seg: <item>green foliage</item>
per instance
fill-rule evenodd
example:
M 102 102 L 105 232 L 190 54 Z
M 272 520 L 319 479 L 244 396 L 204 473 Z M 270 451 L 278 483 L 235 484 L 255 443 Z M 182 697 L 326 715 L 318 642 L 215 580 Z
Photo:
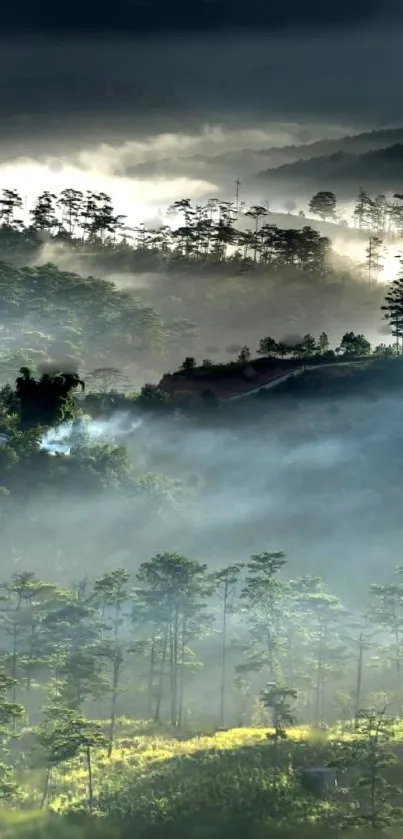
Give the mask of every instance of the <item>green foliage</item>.
M 386 715 L 386 709 L 379 711 L 361 709 L 356 718 L 353 738 L 341 744 L 338 757 L 333 763 L 340 771 L 355 770 L 350 787 L 350 793 L 355 803 L 354 811 L 344 817 L 345 825 L 360 826 L 368 825 L 375 830 L 383 829 L 398 821 L 403 822 L 403 810 L 396 805 L 402 791 L 388 782 L 385 770 L 396 762 L 396 756 L 387 748 L 394 736 L 395 719 Z
M 33 515 L 30 501 L 44 491 L 75 502 L 97 498 L 119 510 L 119 529 L 111 535 L 100 520 L 95 556 L 101 563 L 96 580 L 82 579 L 63 587 L 36 577 L 32 571 L 18 571 L 3 583 L 0 622 L 0 738 L 3 755 L 0 770 L 0 795 L 18 809 L 33 804 L 69 812 L 95 811 L 101 819 L 116 819 L 142 834 L 171 830 L 174 835 L 215 834 L 238 821 L 245 835 L 272 835 L 347 824 L 383 827 L 401 819 L 388 771 L 398 771 L 385 747 L 396 735 L 395 721 L 375 711 L 357 713 L 354 730 L 326 734 L 321 726 L 335 721 L 335 706 L 357 711 L 360 695 L 379 697 L 381 689 L 400 716 L 402 709 L 401 580 L 370 587 L 370 600 L 374 639 L 357 654 L 357 637 L 341 602 L 320 578 L 287 579 L 285 554 L 268 550 L 212 574 L 203 562 L 167 550 L 145 560 L 134 506 L 141 501 L 142 519 L 158 535 L 158 515 L 174 509 L 183 496 L 183 487 L 174 479 L 150 473 L 141 445 L 134 466 L 125 447 L 108 440 L 96 443 L 79 431 L 70 457 L 51 457 L 41 448 L 44 430 L 72 421 L 80 411 L 73 392 L 84 385 L 74 371 L 84 359 L 97 394 L 81 405 L 110 413 L 122 409 L 165 409 L 175 404 L 158 386 L 145 384 L 135 399 L 115 392 L 126 387 L 125 376 L 116 365 L 118 356 L 128 365 L 142 352 L 160 358 L 174 342 L 176 326 L 190 335 L 192 325 L 178 320 L 168 325 L 151 309 L 109 283 L 59 270 L 50 264 L 29 268 L 0 264 L 0 372 L 8 382 L 18 361 L 20 371 L 15 390 L 6 384 L 0 397 L 0 423 L 6 439 L 0 448 L 1 489 L 0 520 L 3 527 L 12 509 L 34 540 L 45 525 L 58 532 L 60 551 L 52 560 L 70 580 L 83 558 L 86 520 L 48 522 L 48 511 Z M 106 260 L 156 260 L 155 265 L 196 270 L 207 264 L 268 271 L 268 266 L 285 266 L 314 278 L 332 274 L 327 261 L 330 243 L 311 228 L 284 231 L 264 222 L 269 211 L 258 204 L 248 211 L 253 230 L 236 231 L 232 205 L 213 201 L 196 208 L 186 199 L 172 206 L 181 223 L 175 231 L 137 231 L 134 248 L 123 241 L 123 218 L 116 215 L 108 195 L 66 190 L 58 197 L 44 191 L 31 211 L 32 229 L 24 232 L 17 216 L 22 202 L 14 191 L 2 191 L 0 246 L 12 250 L 17 239 L 30 255 L 46 241 L 53 247 L 74 248 L 82 258 L 91 248 Z M 297 761 L 336 762 L 342 773 L 351 771 L 348 805 L 330 798 L 319 803 L 301 792 Z M 264 336 L 258 354 L 307 360 L 300 367 L 334 358 L 326 332 L 317 339 L 308 333 L 293 347 Z M 199 697 L 207 684 L 209 726 L 255 719 L 257 705 L 263 723 L 245 747 L 246 733 L 229 732 L 227 746 L 220 737 L 183 739 L 201 726 Z M 203 378 L 242 374 L 252 354 L 245 345 L 230 367 L 185 358 L 180 374 Z M 158 736 L 135 735 L 132 721 L 123 746 L 118 714 L 133 707 Z M 365 358 L 372 350 L 364 335 L 344 334 L 339 349 L 346 357 Z M 300 750 L 293 738 L 294 713 L 321 733 Z M 399 285 L 393 287 L 387 309 L 399 346 L 401 305 Z M 44 835 L 79 830 L 79 823 L 53 819 L 33 827 Z M 333 194 L 321 192 L 311 202 L 314 212 L 332 217 L 336 204 Z M 12 533 L 5 554 L 7 562 L 21 561 L 14 547 L 19 534 Z M 381 346 L 374 355 L 387 360 L 393 350 Z M 244 249 L 244 257 L 228 255 L 233 244 Z M 273 730 L 268 731 L 264 711 L 272 714 Z M 99 822 L 81 823 L 84 834 L 89 823 L 92 836 Z M 360 807 L 348 812 L 353 792 Z M 215 402 L 206 386 L 205 406 Z M 133 546 L 122 558 L 121 546 Z M 15 830 L 25 831 L 22 819 Z M 168 728 L 175 738 L 162 736 Z
M 337 201 L 335 194 L 327 191 L 321 191 L 312 197 L 309 203 L 309 208 L 312 213 L 319 216 L 324 220 L 332 220 L 335 216 Z
M 27 429 L 38 427 L 52 427 L 73 419 L 75 414 L 75 405 L 73 395 L 74 390 L 80 387 L 84 390 L 84 384 L 76 373 L 56 372 L 43 374 L 39 380 L 35 380 L 27 367 L 20 370 L 20 375 L 16 381 L 16 396 L 18 401 L 21 427 Z
M 371 350 L 371 346 L 368 340 L 361 334 L 357 335 L 352 332 L 347 332 L 342 338 L 340 345 L 340 350 L 349 356 L 365 356 L 370 354 Z
M 0 671 L 0 754 L 2 759 L 0 761 L 0 800 L 10 799 L 17 792 L 17 785 L 13 776 L 12 768 L 8 765 L 4 759 L 8 752 L 8 744 L 13 735 L 16 721 L 22 718 L 24 711 L 24 707 L 15 702 L 13 692 L 17 681 L 4 672 Z M 11 699 L 7 698 L 11 695 Z

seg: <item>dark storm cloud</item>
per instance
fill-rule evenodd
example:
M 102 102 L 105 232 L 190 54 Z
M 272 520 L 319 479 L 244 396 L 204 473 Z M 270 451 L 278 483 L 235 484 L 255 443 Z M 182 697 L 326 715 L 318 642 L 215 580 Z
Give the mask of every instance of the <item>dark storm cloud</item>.
M 102 142 L 118 143 L 128 139 L 163 132 L 183 133 L 198 132 L 206 124 L 245 128 L 273 121 L 312 122 L 348 125 L 357 129 L 401 121 L 401 27 L 390 28 L 382 26 L 330 32 L 271 35 L 164 36 L 151 39 L 107 38 L 89 39 L 24 38 L 4 40 L 0 45 L 0 101 L 1 125 L 0 154 L 7 155 L 67 152 Z
M 162 32 L 211 31 L 233 28 L 275 31 L 323 26 L 348 25 L 369 20 L 378 16 L 384 16 L 399 9 L 398 0 L 326 0 L 284 0 L 280 3 L 274 3 L 269 0 L 178 0 L 119 0 L 101 3 L 94 0 L 71 0 L 66 4 L 55 3 L 51 0 L 43 0 L 39 5 L 29 0 L 20 0 L 20 3 L 6 3 L 1 13 L 1 28 L 3 32 L 19 32 L 26 31 L 57 34 L 68 33 L 107 33 L 120 32 L 137 34 Z

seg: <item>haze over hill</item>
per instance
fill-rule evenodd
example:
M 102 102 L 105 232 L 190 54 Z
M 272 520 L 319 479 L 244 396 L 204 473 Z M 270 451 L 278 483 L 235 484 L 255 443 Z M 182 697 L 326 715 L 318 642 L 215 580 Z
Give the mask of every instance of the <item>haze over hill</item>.
M 403 457 L 403 217 L 401 80 L 403 5 L 399 0 L 284 0 L 279 4 L 233 0 L 122 0 L 104 5 L 90 0 L 60 4 L 23 0 L 0 11 L 0 765 L 0 834 L 6 838 L 125 839 L 305 839 L 356 836 L 402 827 L 403 654 L 402 479 Z
M 400 173 L 401 164 L 403 159 L 403 144 L 395 144 L 362 153 L 351 153 L 340 151 L 315 157 L 302 159 L 260 172 L 255 176 L 255 190 L 265 184 L 266 189 L 276 202 L 285 196 L 292 196 L 298 199 L 306 199 L 312 191 L 324 189 L 337 190 L 339 197 L 345 201 L 352 201 L 363 183 L 373 192 L 401 192 L 403 185 L 403 179 Z
M 259 147 L 259 133 L 254 139 L 255 148 L 241 148 L 219 153 L 184 155 L 137 163 L 128 163 L 119 170 L 132 177 L 146 178 L 152 176 L 190 176 L 195 174 L 208 180 L 217 180 L 221 189 L 234 191 L 232 184 L 236 176 L 247 180 L 244 187 L 248 196 L 248 189 L 262 187 L 262 192 L 271 196 L 270 185 L 266 179 L 271 178 L 276 191 L 274 197 L 276 202 L 281 199 L 278 186 L 283 174 L 285 189 L 288 170 L 291 176 L 301 174 L 298 168 L 287 170 L 280 168 L 288 164 L 299 164 L 302 175 L 304 171 L 301 162 L 319 158 L 318 166 L 322 171 L 315 172 L 320 181 L 315 181 L 314 171 L 306 167 L 307 187 L 338 189 L 338 173 L 336 164 L 351 162 L 350 180 L 354 195 L 361 184 L 359 179 L 362 173 L 363 182 L 367 182 L 366 175 L 372 176 L 371 186 L 383 181 L 383 172 L 372 174 L 371 158 L 366 158 L 360 165 L 360 158 L 370 152 L 381 151 L 380 157 L 394 154 L 386 150 L 392 146 L 398 146 L 403 140 L 403 127 L 383 129 L 344 136 L 341 128 L 328 127 L 326 138 L 308 142 L 299 142 L 292 145 L 281 144 L 269 148 Z M 284 125 L 284 141 L 287 130 L 291 133 L 294 126 Z M 311 132 L 317 134 L 318 128 L 312 125 Z M 299 187 L 296 183 L 296 196 L 300 197 Z M 251 181 L 250 175 L 256 175 L 256 182 Z M 301 132 L 302 136 L 309 132 L 309 128 Z M 346 185 L 341 183 L 342 190 L 346 192 Z M 384 188 L 391 187 L 391 183 L 385 183 Z M 326 184 L 327 174 L 331 180 Z M 324 168 L 327 160 L 328 169 Z M 333 131 L 337 136 L 331 137 Z M 344 176 L 341 170 L 340 179 Z M 378 176 L 378 181 L 373 180 Z

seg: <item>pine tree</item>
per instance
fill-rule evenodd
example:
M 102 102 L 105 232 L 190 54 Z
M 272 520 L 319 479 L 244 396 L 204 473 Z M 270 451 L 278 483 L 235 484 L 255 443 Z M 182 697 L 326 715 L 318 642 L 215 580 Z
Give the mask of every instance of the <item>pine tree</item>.
M 323 191 L 314 195 L 309 202 L 309 208 L 310 212 L 324 220 L 333 220 L 336 213 L 337 200 L 335 195 L 333 192 Z
M 22 198 L 16 190 L 2 189 L 2 196 L 0 200 L 0 222 L 8 227 L 12 227 L 16 229 L 21 229 L 22 225 L 22 221 L 15 217 L 16 212 L 22 210 L 23 206 Z
M 269 734 L 269 739 L 273 744 L 273 758 L 272 762 L 273 770 L 273 788 L 277 790 L 280 772 L 281 771 L 279 745 L 287 739 L 287 728 L 294 724 L 295 720 L 292 705 L 297 700 L 297 690 L 287 687 L 269 683 L 264 691 L 261 692 L 260 700 L 266 709 L 272 711 L 272 716 L 273 732 Z
M 385 302 L 381 309 L 384 319 L 390 324 L 391 333 L 395 339 L 396 353 L 400 353 L 403 348 L 403 273 L 389 284 L 388 290 L 385 296 Z M 400 260 L 402 268 L 403 266 L 403 261 Z
M 396 762 L 396 758 L 388 747 L 394 736 L 395 720 L 386 714 L 386 707 L 380 711 L 363 709 L 358 712 L 353 737 L 347 728 L 348 737 L 339 745 L 339 752 L 332 764 L 341 772 L 354 772 L 354 778 L 350 785 L 350 793 L 355 805 L 342 820 L 343 827 L 369 827 L 375 831 L 383 830 L 402 818 L 402 810 L 397 804 L 402 791 L 388 782 L 385 770 Z
M 36 203 L 30 213 L 33 227 L 38 230 L 45 231 L 52 231 L 58 227 L 58 222 L 55 210 L 56 196 L 48 191 L 44 191 L 38 198 Z
M 175 553 L 158 554 L 149 561 L 141 565 L 137 577 L 140 587 L 138 597 L 142 607 L 148 610 L 150 623 L 158 633 L 162 650 L 159 677 L 159 687 L 162 691 L 165 675 L 168 679 L 170 704 L 170 718 L 172 726 L 179 727 L 183 720 L 184 702 L 185 676 L 188 667 L 192 665 L 193 654 L 190 645 L 193 640 L 208 630 L 209 618 L 205 611 L 205 600 L 213 588 L 208 576 L 206 566 Z
M 383 651 L 383 659 L 387 655 L 394 668 L 395 674 L 395 689 L 398 713 L 403 716 L 403 584 L 403 566 L 398 566 L 395 571 L 396 582 L 388 584 L 371 584 L 370 589 L 370 608 L 368 614 L 369 621 L 379 627 L 383 632 L 388 631 L 389 637 Z
M 66 230 L 69 236 L 72 237 L 76 231 L 79 225 L 84 197 L 82 191 L 69 188 L 64 190 L 63 190 L 57 200 L 57 205 L 61 210 L 62 214 L 61 223 L 62 228 Z
M 0 670 L 0 753 L 4 757 L 0 762 L 0 800 L 12 797 L 17 788 L 12 766 L 6 760 L 8 753 L 8 744 L 14 735 L 17 721 L 22 719 L 24 711 L 23 706 L 15 702 L 13 698 L 15 694 L 16 680 Z M 11 700 L 9 697 L 11 693 Z
M 252 670 L 259 671 L 264 669 L 268 673 L 269 679 L 275 683 L 280 679 L 280 664 L 283 639 L 283 600 L 286 584 L 277 578 L 286 561 L 283 552 L 266 552 L 252 556 L 246 566 L 246 574 L 245 583 L 240 594 L 240 606 L 249 630 L 249 641 L 246 647 L 246 662 L 238 667 L 238 672 Z
M 120 687 L 120 682 L 124 658 L 124 650 L 121 632 L 125 620 L 124 609 L 131 602 L 131 594 L 127 587 L 130 579 L 130 573 L 122 569 L 117 569 L 104 575 L 95 582 L 91 598 L 100 610 L 102 641 L 100 653 L 110 662 L 112 670 L 111 689 L 111 704 L 108 751 L 109 758 L 114 744 L 117 703 Z
M 228 618 L 232 611 L 240 574 L 242 570 L 243 566 L 239 564 L 225 567 L 213 575 L 213 580 L 217 588 L 218 593 L 222 601 L 221 656 L 220 706 L 219 715 L 220 727 L 225 726 L 225 707 L 226 693 L 227 671 L 227 640 Z
M 89 812 L 93 810 L 94 797 L 92 763 L 92 749 L 103 749 L 107 747 L 108 739 L 102 732 L 100 725 L 87 719 L 82 715 L 71 709 L 58 706 L 48 706 L 45 712 L 44 721 L 38 729 L 38 741 L 44 753 L 47 772 L 42 802 L 43 806 L 48 793 L 51 769 L 56 766 L 79 755 L 84 753 L 87 769 L 88 805 Z

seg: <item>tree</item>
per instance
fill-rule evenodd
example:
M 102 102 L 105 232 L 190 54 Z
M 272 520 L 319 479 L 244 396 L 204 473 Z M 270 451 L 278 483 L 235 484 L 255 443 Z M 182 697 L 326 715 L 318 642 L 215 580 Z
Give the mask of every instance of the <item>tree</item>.
M 331 594 L 321 579 L 308 577 L 296 581 L 293 592 L 292 605 L 299 618 L 299 623 L 303 630 L 307 647 L 307 654 L 306 667 L 309 674 L 308 683 L 308 689 L 313 695 L 313 706 L 312 710 L 313 722 L 316 726 L 322 723 L 325 715 L 326 689 L 330 678 L 339 678 L 346 661 L 347 650 L 346 639 L 342 637 L 340 633 L 345 621 L 346 613 L 339 599 Z
M 257 351 L 260 355 L 271 356 L 275 356 L 278 352 L 279 346 L 277 341 L 268 335 L 267 337 L 260 339 L 259 346 Z
M 296 721 L 292 709 L 292 702 L 295 702 L 297 698 L 297 691 L 274 683 L 269 683 L 266 688 L 261 694 L 260 699 L 264 707 L 272 712 L 272 716 L 273 732 L 268 736 L 274 745 L 273 762 L 273 786 L 276 791 L 278 785 L 279 775 L 281 768 L 279 758 L 279 743 L 287 739 L 287 733 L 286 729 Z
M 395 346 L 397 355 L 403 347 L 403 273 L 398 277 L 392 281 L 385 296 L 385 302 L 381 309 L 384 318 L 389 324 L 391 329 L 391 333 L 395 339 Z M 403 260 L 400 260 L 402 267 L 403 265 Z
M 87 766 L 88 800 L 88 806 L 90 813 L 93 808 L 93 784 L 92 761 L 92 749 L 105 749 L 108 741 L 101 729 L 100 725 L 87 719 L 76 711 L 58 706 L 49 706 L 46 711 L 44 723 L 38 730 L 38 740 L 44 752 L 47 766 L 47 775 L 42 803 L 42 807 L 47 794 L 51 768 L 61 763 L 72 759 L 78 755 L 84 753 Z
M 106 694 L 109 684 L 105 678 L 101 645 L 101 627 L 97 615 L 96 607 L 89 597 L 82 597 L 80 591 L 59 590 L 55 592 L 54 598 L 48 603 L 41 622 L 41 649 L 47 658 L 51 679 L 49 686 L 53 706 L 67 707 L 79 713 L 87 699 L 98 699 Z
M 251 352 L 248 346 L 243 346 L 239 352 L 237 359 L 238 362 L 245 363 L 249 362 L 251 358 Z
M 196 366 L 196 360 L 192 357 L 186 357 L 181 366 L 182 370 L 191 370 L 195 368 Z
M 396 758 L 387 747 L 394 735 L 395 720 L 387 716 L 385 708 L 380 711 L 361 709 L 357 716 L 354 737 L 342 743 L 338 756 L 333 764 L 342 771 L 355 770 L 355 777 L 350 787 L 350 793 L 356 802 L 356 807 L 344 819 L 345 826 L 360 826 L 380 830 L 390 826 L 401 813 L 396 804 L 401 791 L 389 785 L 384 771 L 395 762 Z
M 19 404 L 21 428 L 32 428 L 36 426 L 46 426 L 51 427 L 74 418 L 74 392 L 79 386 L 84 391 L 84 383 L 76 373 L 59 372 L 44 373 L 37 381 L 28 368 L 24 367 L 20 370 L 20 375 L 16 381 L 16 394 Z
M 378 281 L 382 266 L 383 242 L 378 236 L 370 236 L 366 251 L 367 265 L 368 281 L 370 284 L 373 280 Z
M 337 201 L 335 194 L 329 191 L 321 191 L 314 195 L 309 202 L 309 208 L 310 212 L 316 215 L 319 215 L 323 220 L 334 219 L 336 211 Z
M 22 198 L 16 190 L 2 189 L 2 196 L 0 200 L 0 222 L 8 227 L 14 227 L 19 230 L 22 226 L 22 221 L 15 217 L 16 212 L 22 210 L 23 206 Z
M 403 195 L 396 192 L 393 196 L 393 200 L 390 207 L 390 221 L 398 235 L 401 238 L 403 230 Z
M 10 691 L 13 695 L 15 691 L 16 680 L 0 670 L 0 752 L 7 755 L 7 745 L 15 730 L 15 725 L 16 721 L 22 718 L 24 710 L 22 706 L 18 704 L 13 700 L 8 698 Z M 16 789 L 16 784 L 13 778 L 12 768 L 6 762 L 0 761 L 0 799 L 8 799 L 13 795 Z
M 254 219 L 255 223 L 255 227 L 253 243 L 254 261 L 255 263 L 257 260 L 257 255 L 259 244 L 258 236 L 260 219 L 267 216 L 268 212 L 267 208 L 263 206 L 257 205 L 253 205 L 245 214 L 245 215 Z
M 205 612 L 205 599 L 212 587 L 208 579 L 206 566 L 175 553 L 158 554 L 149 561 L 141 565 L 137 577 L 141 587 L 138 596 L 143 609 L 147 609 L 149 622 L 153 624 L 162 641 L 161 666 L 159 676 L 159 690 L 161 690 L 167 666 L 170 698 L 170 720 L 173 727 L 181 727 L 183 717 L 185 678 L 186 669 L 191 665 L 193 657 L 189 643 L 207 628 L 208 621 Z
M 67 230 L 68 235 L 72 237 L 76 231 L 79 225 L 84 196 L 82 192 L 78 190 L 67 188 L 61 192 L 57 200 L 57 206 L 62 210 L 62 218 L 61 223 L 63 228 Z
M 131 596 L 127 587 L 130 579 L 130 574 L 123 569 L 119 569 L 105 574 L 94 584 L 92 596 L 93 601 L 98 606 L 103 629 L 102 643 L 100 653 L 110 661 L 112 668 L 110 724 L 108 746 L 108 756 L 111 756 L 114 743 L 117 701 L 120 685 L 120 680 L 124 657 L 124 651 L 121 633 L 124 617 L 123 608 L 130 602 Z
M 348 332 L 344 334 L 340 343 L 340 351 L 349 356 L 357 356 L 357 357 L 369 355 L 371 351 L 371 345 L 364 335 L 351 332 Z
M 182 225 L 173 231 L 173 236 L 179 243 L 179 247 L 183 255 L 189 258 L 193 253 L 195 238 L 195 230 L 196 212 L 191 203 L 191 199 L 182 199 L 173 203 L 167 210 L 167 215 L 172 216 L 182 215 L 183 222 Z
M 360 713 L 362 706 L 361 698 L 362 699 L 363 676 L 364 666 L 364 657 L 365 653 L 370 647 L 370 641 L 368 635 L 361 631 L 358 638 L 358 657 L 357 664 L 356 681 L 354 695 L 354 719 L 357 727 Z
M 221 671 L 220 694 L 220 702 L 219 719 L 221 728 L 225 725 L 226 678 L 227 664 L 227 630 L 228 618 L 233 608 L 233 604 L 237 585 L 241 571 L 243 566 L 238 564 L 225 567 L 216 573 L 213 578 L 217 587 L 218 593 L 222 600 L 222 612 Z
M 90 242 L 95 242 L 99 240 L 103 243 L 106 242 L 108 235 L 115 237 L 118 230 L 122 228 L 124 217 L 115 215 L 111 199 L 108 195 L 102 192 L 97 193 L 91 191 L 87 191 L 81 206 L 79 221 L 85 237 Z M 72 205 L 72 197 L 69 196 L 70 208 Z
M 382 235 L 386 232 L 388 216 L 388 202 L 386 196 L 382 194 L 375 197 L 371 211 L 371 227 L 378 235 Z
M 317 347 L 318 347 L 318 350 L 321 355 L 326 354 L 329 350 L 330 346 L 328 336 L 325 332 L 322 332 L 319 336 Z
M 138 404 L 149 409 L 162 409 L 169 405 L 171 398 L 170 394 L 158 386 L 147 382 L 141 389 L 137 399 Z
M 373 205 L 373 202 L 362 188 L 360 188 L 359 193 L 354 211 L 354 219 L 359 229 L 367 228 L 369 224 L 371 217 Z
M 267 670 L 270 681 L 278 682 L 280 675 L 280 654 L 282 643 L 282 607 L 285 584 L 276 577 L 286 563 L 285 555 L 281 552 L 264 552 L 257 555 L 252 555 L 246 566 L 246 574 L 245 583 L 240 594 L 241 606 L 246 622 L 249 628 L 249 642 L 246 646 L 247 659 L 245 663 L 238 668 L 238 672 L 250 670 Z
M 95 369 L 88 373 L 86 380 L 101 393 L 106 394 L 112 390 L 116 390 L 120 387 L 121 388 L 127 386 L 127 380 L 119 369 L 112 367 L 101 367 Z
M 13 574 L 10 582 L 2 585 L 2 607 L 0 624 L 6 637 L 9 641 L 8 650 L 4 657 L 4 663 L 12 681 L 11 699 L 15 703 L 17 698 L 17 685 L 21 688 L 23 681 L 25 689 L 25 713 L 28 720 L 30 691 L 32 680 L 32 676 L 36 668 L 44 667 L 44 659 L 40 636 L 42 618 L 46 612 L 44 607 L 49 598 L 54 597 L 55 587 L 37 579 L 33 572 L 21 571 Z
M 36 203 L 30 213 L 32 219 L 32 223 L 35 228 L 42 231 L 51 231 L 58 227 L 58 223 L 55 211 L 56 196 L 48 191 L 44 191 L 38 198 Z
M 368 617 L 371 622 L 379 627 L 381 631 L 389 633 L 389 639 L 385 638 L 386 646 L 382 653 L 384 658 L 386 653 L 395 670 L 395 692 L 399 716 L 403 714 L 403 660 L 402 653 L 403 631 L 403 566 L 398 566 L 395 571 L 396 580 L 392 583 L 386 584 L 371 584 L 370 589 L 371 604 Z
M 386 359 L 387 358 L 394 358 L 397 354 L 396 347 L 392 345 L 386 345 L 385 343 L 381 343 L 373 348 L 372 353 L 374 357 Z
M 314 355 L 317 351 L 317 344 L 315 339 L 311 334 L 306 334 L 303 338 L 293 349 L 293 353 L 295 356 L 300 358 L 307 357 Z

